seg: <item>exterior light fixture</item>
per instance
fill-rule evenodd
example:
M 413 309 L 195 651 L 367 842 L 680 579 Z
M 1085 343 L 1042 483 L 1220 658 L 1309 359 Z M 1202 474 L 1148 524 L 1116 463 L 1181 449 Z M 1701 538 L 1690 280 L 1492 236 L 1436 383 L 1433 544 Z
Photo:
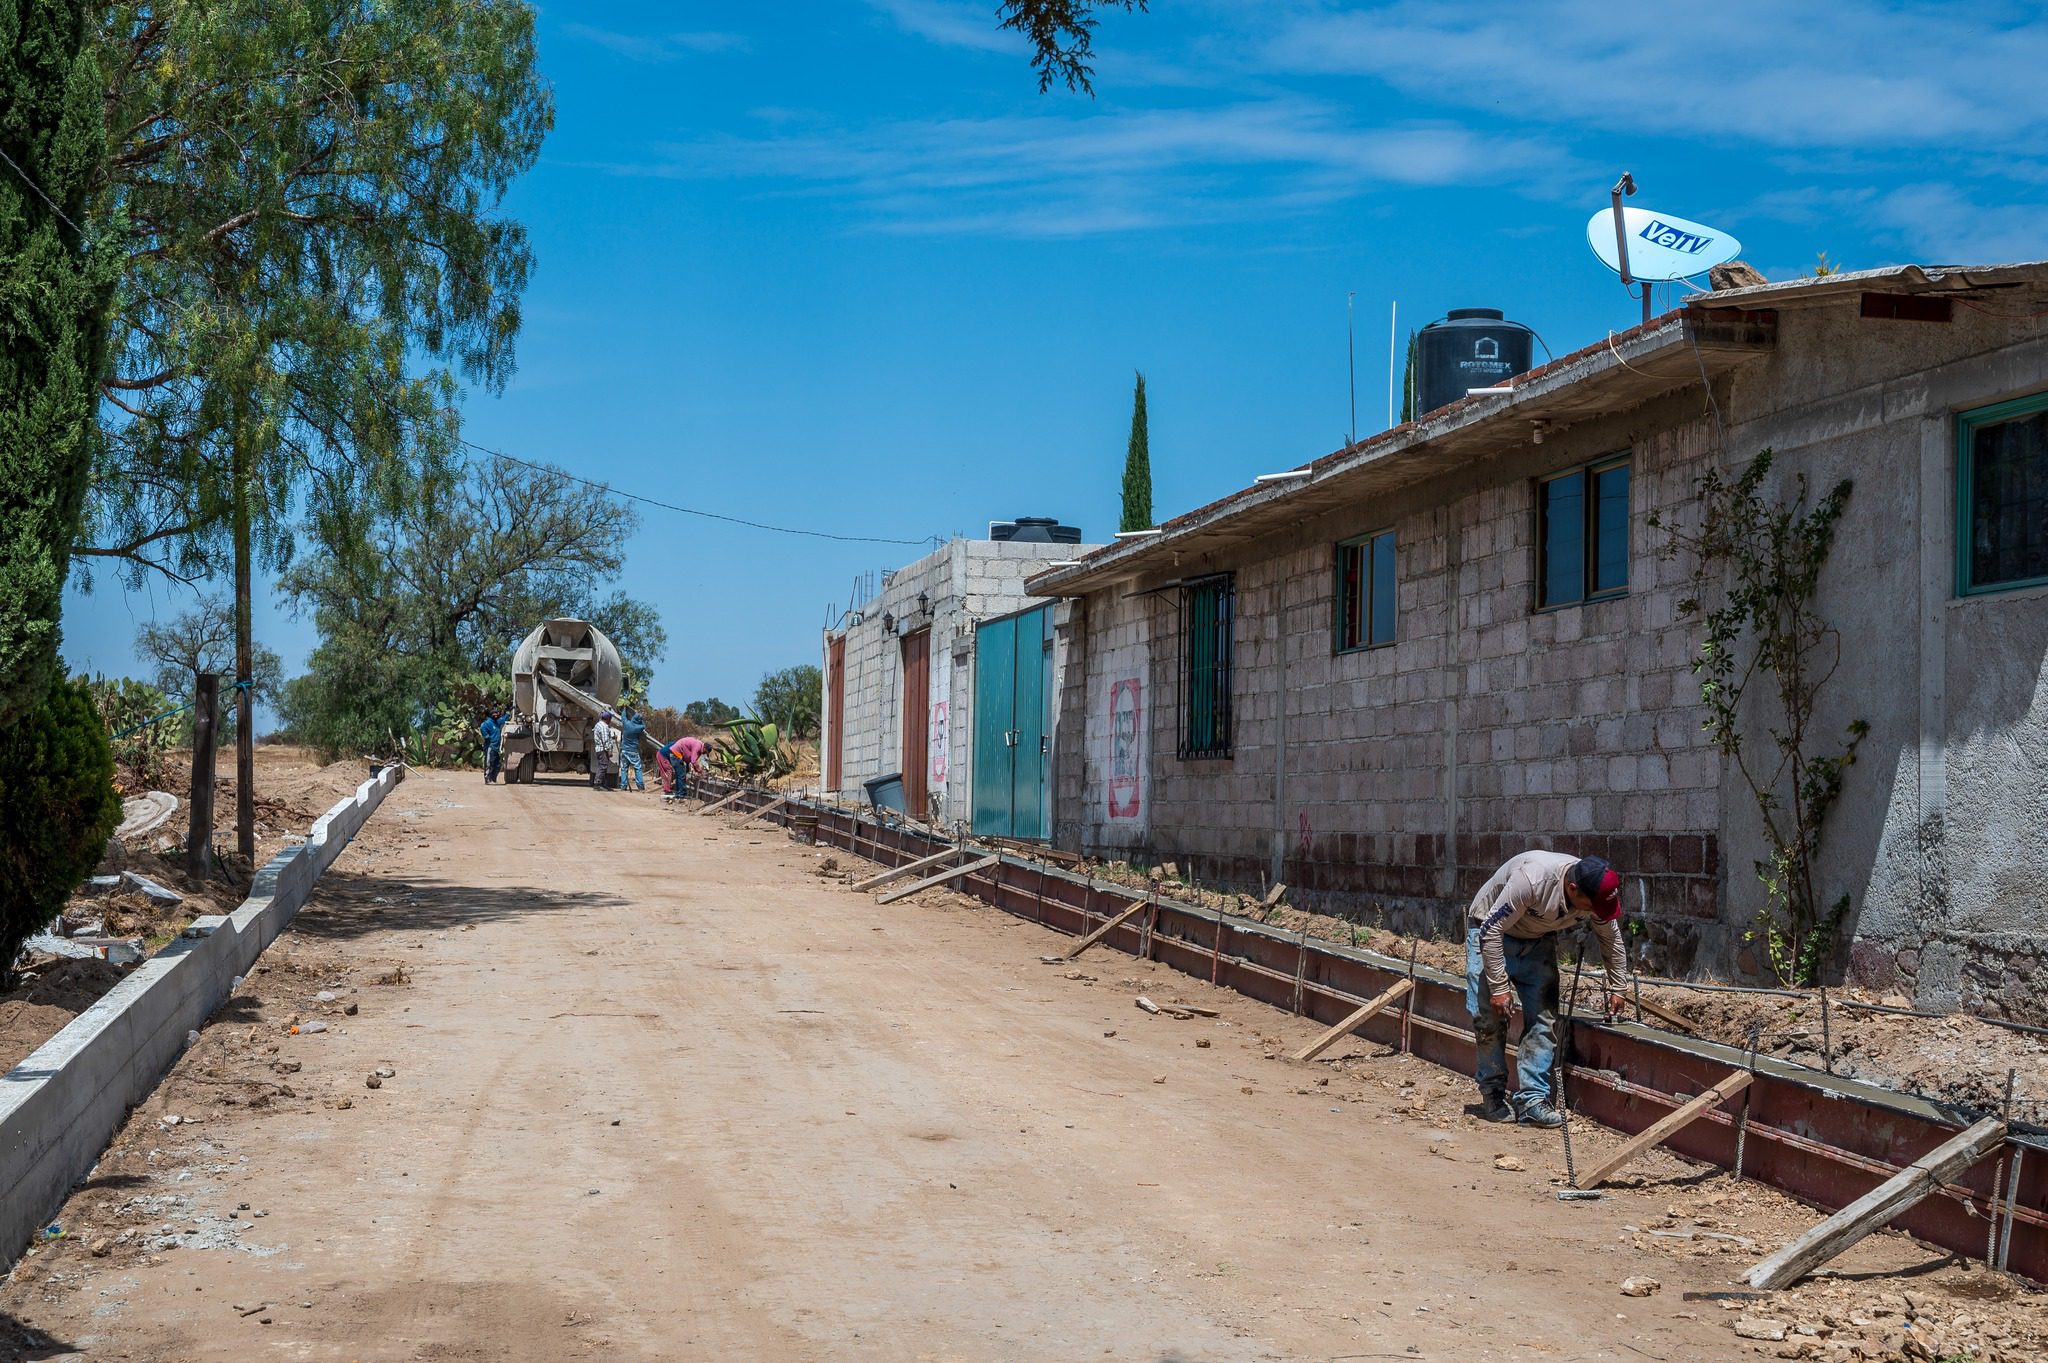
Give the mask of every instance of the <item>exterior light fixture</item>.
M 1315 472 L 1311 469 L 1296 469 L 1273 473 L 1256 475 L 1254 482 L 1267 483 L 1310 477 Z
M 920 615 L 927 615 L 931 613 L 931 605 L 928 593 L 920 592 L 917 598 L 917 607 Z
M 1116 532 L 1116 538 L 1120 540 L 1141 538 L 1159 535 L 1164 532 L 1158 528 L 1151 528 L 1138 530 Z
M 895 619 L 892 613 L 885 612 L 883 619 L 883 625 L 885 632 L 893 632 L 895 625 Z

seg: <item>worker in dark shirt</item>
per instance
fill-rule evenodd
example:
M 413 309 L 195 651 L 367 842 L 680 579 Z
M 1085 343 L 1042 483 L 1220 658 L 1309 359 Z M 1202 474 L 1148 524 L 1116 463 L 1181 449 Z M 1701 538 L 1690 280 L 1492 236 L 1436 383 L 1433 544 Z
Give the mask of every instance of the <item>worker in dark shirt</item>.
M 478 726 L 484 741 L 485 773 L 484 778 L 486 783 L 496 783 L 499 777 L 501 752 L 500 742 L 504 726 L 502 707 L 494 706 L 489 714 Z

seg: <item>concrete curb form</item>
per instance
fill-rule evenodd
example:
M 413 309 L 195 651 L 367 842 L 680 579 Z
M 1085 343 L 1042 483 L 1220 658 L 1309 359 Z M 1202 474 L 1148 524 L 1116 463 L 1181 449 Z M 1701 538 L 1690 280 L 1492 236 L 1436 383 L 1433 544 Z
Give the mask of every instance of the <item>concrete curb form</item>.
M 187 1033 L 201 1026 L 302 906 L 316 882 L 404 774 L 403 767 L 387 767 L 316 821 L 308 841 L 280 853 L 258 871 L 247 899 L 230 914 L 198 917 L 188 929 L 0 1079 L 0 1255 L 11 1262 L 77 1182 L 88 1174 L 129 1110 L 145 1099 L 184 1048 Z

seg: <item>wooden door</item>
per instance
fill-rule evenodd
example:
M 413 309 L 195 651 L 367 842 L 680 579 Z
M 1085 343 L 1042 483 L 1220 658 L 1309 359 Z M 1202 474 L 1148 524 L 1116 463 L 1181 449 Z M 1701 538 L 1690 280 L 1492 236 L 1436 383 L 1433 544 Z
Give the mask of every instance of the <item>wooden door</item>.
M 902 638 L 901 766 L 907 810 L 914 818 L 929 818 L 928 798 L 930 765 L 929 756 L 929 736 L 931 717 L 931 631 L 927 627 Z
M 844 635 L 829 640 L 827 655 L 827 708 L 825 768 L 825 789 L 836 792 L 840 788 L 842 777 L 842 755 L 844 743 L 845 681 L 844 677 L 846 644 Z

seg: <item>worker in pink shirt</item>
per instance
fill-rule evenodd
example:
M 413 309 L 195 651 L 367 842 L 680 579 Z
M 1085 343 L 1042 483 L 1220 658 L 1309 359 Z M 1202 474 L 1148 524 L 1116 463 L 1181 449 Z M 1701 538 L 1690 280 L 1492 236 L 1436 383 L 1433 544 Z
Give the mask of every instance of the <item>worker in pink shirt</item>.
M 674 741 L 667 749 L 673 774 L 673 790 L 665 799 L 679 800 L 687 797 L 687 775 L 694 770 L 701 770 L 702 759 L 709 746 L 703 740 L 694 736 L 684 736 Z

